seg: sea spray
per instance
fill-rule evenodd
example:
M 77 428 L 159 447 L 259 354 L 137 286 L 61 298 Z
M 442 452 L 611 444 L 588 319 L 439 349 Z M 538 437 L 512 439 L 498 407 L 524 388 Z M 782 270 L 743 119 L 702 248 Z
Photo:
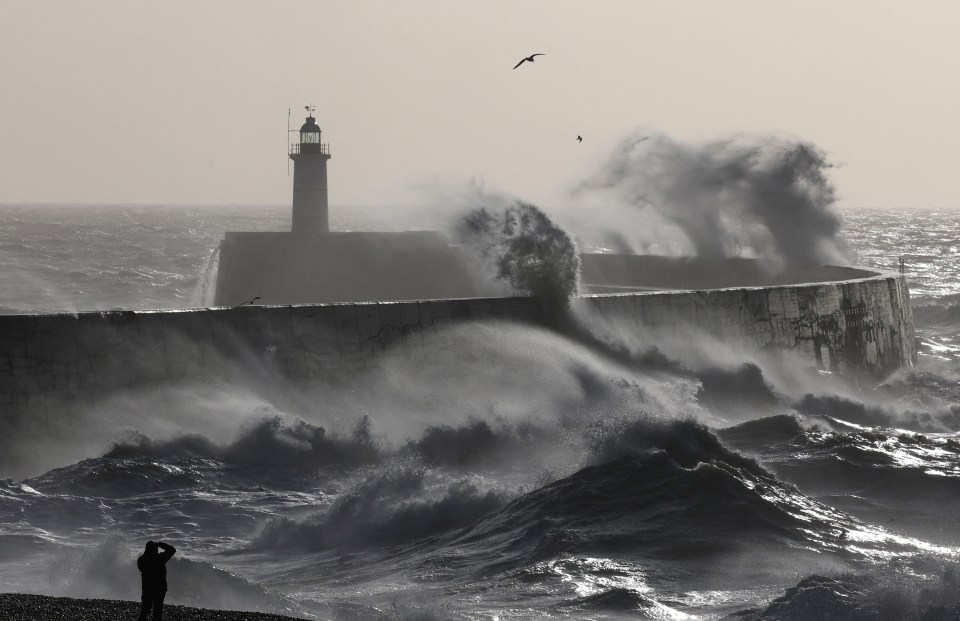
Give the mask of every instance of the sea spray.
M 158 441 L 142 435 L 136 435 L 128 441 L 117 443 L 106 453 L 105 457 L 119 459 L 135 457 L 195 457 L 219 459 L 226 462 L 251 466 L 279 468 L 316 468 L 326 466 L 355 466 L 380 462 L 380 451 L 371 435 L 369 418 L 362 417 L 348 437 L 328 433 L 325 428 L 302 420 L 286 421 L 279 416 L 272 416 L 247 425 L 235 442 L 225 445 L 217 445 L 200 434 L 184 434 L 168 440 Z
M 460 426 L 440 425 L 431 426 L 425 430 L 421 438 L 409 441 L 405 448 L 407 452 L 418 456 L 426 463 L 432 466 L 440 465 L 449 467 L 492 466 L 510 461 L 518 451 L 534 447 L 541 442 L 557 442 L 556 432 L 537 425 L 530 421 L 524 421 L 514 426 L 502 419 L 494 424 L 485 420 L 471 420 Z
M 576 243 L 570 235 L 551 220 L 543 211 L 528 203 L 517 201 L 499 208 L 477 207 L 466 213 L 455 227 L 454 236 L 493 277 L 509 286 L 515 293 L 531 295 L 540 298 L 549 308 L 565 308 L 571 299 L 579 290 L 580 259 Z
M 285 518 L 269 522 L 254 542 L 253 547 L 271 549 L 290 547 L 318 551 L 339 548 L 360 548 L 392 545 L 428 537 L 468 525 L 478 518 L 502 507 L 509 497 L 503 490 L 482 488 L 479 480 L 453 479 L 420 469 L 398 467 L 375 474 L 335 500 L 328 509 L 322 510 L 302 521 Z
M 137 548 L 132 548 L 124 538 L 115 534 L 105 537 L 97 547 L 68 550 L 58 563 L 51 567 L 48 586 L 36 585 L 36 590 L 54 593 L 60 596 L 87 597 L 94 593 L 101 597 L 130 600 L 138 599 L 140 592 L 140 581 L 136 571 Z M 235 609 L 285 614 L 306 612 L 293 600 L 269 591 L 265 588 L 205 562 L 192 559 L 179 554 L 169 563 L 167 579 L 169 586 L 167 603 L 219 609 Z
M 839 235 L 842 220 L 834 208 L 835 192 L 826 172 L 832 166 L 825 153 L 812 144 L 774 137 L 739 136 L 695 144 L 684 143 L 655 132 L 637 132 L 621 141 L 601 168 L 572 192 L 575 199 L 601 198 L 604 209 L 595 214 L 593 228 L 623 234 L 623 221 L 605 221 L 602 213 L 629 206 L 653 214 L 652 224 L 659 220 L 659 230 L 637 231 L 634 235 L 649 242 L 658 241 L 660 247 L 670 246 L 657 238 L 679 228 L 698 255 L 708 257 L 765 256 L 791 265 L 843 261 L 845 247 Z
M 211 253 L 207 261 L 203 271 L 198 277 L 198 281 L 191 300 L 192 304 L 199 307 L 209 307 L 214 305 L 216 289 L 216 283 L 219 267 L 221 247 L 218 245 Z

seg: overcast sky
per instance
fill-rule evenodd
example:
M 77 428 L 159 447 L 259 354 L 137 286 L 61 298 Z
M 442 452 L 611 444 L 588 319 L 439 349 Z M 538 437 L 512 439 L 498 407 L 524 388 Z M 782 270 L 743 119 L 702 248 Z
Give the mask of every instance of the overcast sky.
M 810 141 L 826 151 L 834 163 L 833 178 L 843 207 L 960 207 L 956 180 L 960 134 L 960 3 L 953 1 L 651 1 L 516 0 L 324 1 L 0 1 L 0 202 L 240 203 L 283 204 L 291 201 L 286 152 L 287 109 L 291 107 L 294 128 L 303 122 L 305 104 L 317 105 L 316 117 L 334 156 L 329 165 L 331 204 L 387 204 L 401 200 L 406 189 L 451 179 L 475 179 L 538 204 L 548 204 L 590 174 L 618 140 L 638 128 L 651 128 L 683 141 L 709 140 L 739 133 L 768 133 Z M 513 70 L 518 59 L 535 52 L 546 54 Z

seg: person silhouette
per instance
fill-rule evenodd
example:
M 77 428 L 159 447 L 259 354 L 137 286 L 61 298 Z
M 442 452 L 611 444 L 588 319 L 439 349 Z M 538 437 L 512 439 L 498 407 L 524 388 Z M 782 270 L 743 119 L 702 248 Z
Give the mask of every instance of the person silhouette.
M 145 551 L 137 560 L 137 567 L 141 573 L 142 585 L 141 607 L 139 621 L 146 621 L 152 607 L 153 613 L 153 621 L 160 621 L 162 617 L 162 610 L 164 598 L 167 590 L 166 573 L 166 564 L 176 552 L 174 547 L 164 542 L 158 541 L 148 541 L 145 546 Z M 159 552 L 161 548 L 163 552 Z

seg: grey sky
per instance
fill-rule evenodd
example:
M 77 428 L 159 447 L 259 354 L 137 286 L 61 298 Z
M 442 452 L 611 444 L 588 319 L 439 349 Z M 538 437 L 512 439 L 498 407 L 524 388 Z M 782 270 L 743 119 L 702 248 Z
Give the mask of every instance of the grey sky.
M 960 3 L 933 1 L 688 2 L 545 0 L 463 2 L 454 0 L 257 2 L 227 1 L 0 1 L 0 111 L 0 202 L 289 203 L 285 134 L 288 106 L 298 128 L 307 102 L 316 105 L 324 142 L 331 143 L 330 196 L 331 204 L 392 203 L 403 199 L 404 189 L 448 178 L 474 178 L 535 203 L 548 204 L 592 172 L 620 138 L 639 127 L 648 127 L 682 140 L 705 140 L 742 132 L 769 132 L 814 142 L 842 166 L 833 172 L 842 207 L 960 207 L 955 184 L 960 105 Z M 517 60 L 536 51 L 547 54 L 512 71 Z

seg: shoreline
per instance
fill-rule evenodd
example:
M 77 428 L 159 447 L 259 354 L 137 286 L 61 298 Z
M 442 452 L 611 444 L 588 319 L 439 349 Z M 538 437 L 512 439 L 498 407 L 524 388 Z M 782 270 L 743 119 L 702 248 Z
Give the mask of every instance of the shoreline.
M 137 618 L 140 608 L 140 601 L 97 599 L 82 599 L 18 593 L 0 593 L 0 619 L 7 621 L 48 621 L 58 619 L 69 619 L 73 621 L 127 621 Z M 163 618 L 168 621 L 306 621 L 301 617 L 293 617 L 268 613 L 206 609 L 179 605 L 165 604 L 163 611 Z

